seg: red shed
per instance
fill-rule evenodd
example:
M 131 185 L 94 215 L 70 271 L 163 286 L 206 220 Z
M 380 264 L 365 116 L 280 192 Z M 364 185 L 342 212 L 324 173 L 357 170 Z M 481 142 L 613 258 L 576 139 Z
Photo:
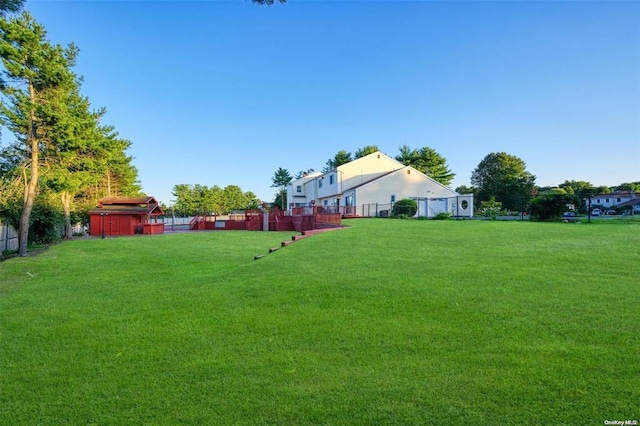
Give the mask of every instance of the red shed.
M 96 236 L 112 236 L 142 234 L 156 234 L 164 232 L 164 224 L 157 222 L 157 217 L 164 214 L 155 197 L 109 197 L 99 200 L 99 206 L 89 211 L 90 219 L 90 234 Z

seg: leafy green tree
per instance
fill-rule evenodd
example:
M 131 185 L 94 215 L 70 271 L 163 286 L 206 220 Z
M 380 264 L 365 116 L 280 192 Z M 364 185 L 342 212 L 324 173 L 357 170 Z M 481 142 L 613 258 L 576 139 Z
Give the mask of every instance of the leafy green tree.
M 523 200 L 530 198 L 535 186 L 535 176 L 528 172 L 524 161 L 515 156 L 501 152 L 499 153 L 492 153 L 486 156 L 472 173 L 471 180 L 472 185 L 478 188 L 478 201 L 484 201 L 488 200 L 492 197 L 501 202 L 504 209 L 509 210 L 520 210 L 523 204 Z
M 246 198 L 244 193 L 239 186 L 235 185 L 227 185 L 223 190 L 223 196 L 225 204 L 225 214 L 235 210 L 242 210 L 246 208 L 248 204 L 248 200 Z
M 194 193 L 192 190 L 191 185 L 187 184 L 178 184 L 173 187 L 172 191 L 172 195 L 176 197 L 174 201 L 174 206 L 175 210 L 184 214 L 190 214 L 196 211 L 197 205 L 197 201 L 195 200 Z
M 449 186 L 455 176 L 448 167 L 446 159 L 433 149 L 429 147 L 425 147 L 418 149 L 412 149 L 407 145 L 400 146 L 400 154 L 394 158 L 398 161 L 405 165 L 410 166 L 416 169 L 444 185 Z
M 460 186 L 455 188 L 455 192 L 457 192 L 459 194 L 477 194 L 477 188 L 470 186 L 472 187 L 467 187 L 466 185 L 462 185 Z
M 341 150 L 336 153 L 334 157 L 328 160 L 327 161 L 322 171 L 326 173 L 342 165 L 353 161 L 351 153 L 344 150 Z
M 245 207 L 249 209 L 258 209 L 261 203 L 261 201 L 257 196 L 256 194 L 251 191 L 247 191 L 249 192 L 245 192 L 244 196 L 246 201 L 246 203 Z
M 217 185 L 213 185 L 215 186 L 209 188 L 205 187 L 205 191 L 203 193 L 204 198 L 202 202 L 205 211 L 220 214 L 222 213 L 224 208 L 223 197 L 223 190 Z
M 45 28 L 36 21 L 25 11 L 22 15 L 8 19 L 0 18 L 0 56 L 4 69 L 0 90 L 4 96 L 4 101 L 0 106 L 0 122 L 14 134 L 22 155 L 21 167 L 24 187 L 23 206 L 19 226 L 19 255 L 26 257 L 30 222 L 30 217 L 39 186 L 41 158 L 41 150 L 53 141 L 53 131 L 57 124 L 65 118 L 64 95 L 74 89 L 77 84 L 76 75 L 70 70 L 75 64 L 77 49 L 72 45 L 65 48 L 58 45 L 52 45 L 46 38 Z
M 640 181 L 637 182 L 623 183 L 619 185 L 616 187 L 616 191 L 640 191 Z
M 565 180 L 559 187 L 566 190 L 566 192 L 571 194 L 575 194 L 581 197 L 593 196 L 597 193 L 596 188 L 590 183 L 586 181 Z
M 379 151 L 379 147 L 376 145 L 368 145 L 366 146 L 361 148 L 356 151 L 355 155 L 355 159 L 357 159 L 376 152 Z
M 242 210 L 248 208 L 257 208 L 260 202 L 256 195 L 252 192 L 243 192 L 239 186 L 233 185 L 229 185 L 223 189 L 216 185 L 209 187 L 198 184 L 193 185 L 183 184 L 173 186 L 172 195 L 177 198 L 174 201 L 174 209 L 184 214 L 207 214 L 211 213 L 222 214 L 226 214 L 233 210 Z
M 549 221 L 560 220 L 564 212 L 568 210 L 569 206 L 573 206 L 574 209 L 582 204 L 580 197 L 574 194 L 555 192 L 547 192 L 532 199 L 529 204 L 528 209 L 532 220 L 537 221 Z
M 277 196 L 273 204 L 286 211 L 286 188 L 292 180 L 292 178 L 287 169 L 279 168 L 274 174 L 272 178 L 272 183 L 271 187 L 278 188 L 279 190 L 279 200 Z
M 596 194 L 607 194 L 613 192 L 613 191 L 610 187 L 606 186 L 599 186 L 595 188 L 596 190 Z

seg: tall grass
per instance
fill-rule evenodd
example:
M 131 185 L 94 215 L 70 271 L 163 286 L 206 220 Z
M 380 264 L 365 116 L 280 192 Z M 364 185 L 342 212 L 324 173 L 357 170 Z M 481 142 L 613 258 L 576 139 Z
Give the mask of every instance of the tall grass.
M 250 232 L 221 232 L 74 241 L 58 245 L 37 256 L 0 263 L 0 424 L 366 424 L 377 423 L 422 424 L 460 423 L 487 424 L 603 424 L 603 420 L 638 419 L 639 388 L 640 228 L 637 223 L 617 226 L 459 221 L 370 220 L 350 221 L 348 228 L 307 238 L 254 262 L 253 257 L 289 238 L 289 234 Z

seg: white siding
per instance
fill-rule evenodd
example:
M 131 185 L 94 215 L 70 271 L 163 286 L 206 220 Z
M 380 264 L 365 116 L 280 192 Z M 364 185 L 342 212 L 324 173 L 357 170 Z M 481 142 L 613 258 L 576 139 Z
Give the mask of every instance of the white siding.
M 414 169 L 406 167 L 402 170 L 396 172 L 365 185 L 357 189 L 356 201 L 358 205 L 373 203 L 389 203 L 392 195 L 396 195 L 396 200 L 407 198 L 444 198 L 458 195 L 455 192 L 437 183 Z
M 403 169 L 395 172 L 355 189 L 355 201 L 360 214 L 363 205 L 374 204 L 388 206 L 392 195 L 396 195 L 396 201 L 407 198 L 418 200 L 418 215 L 431 217 L 442 211 L 448 212 L 455 215 L 472 217 L 473 208 L 473 195 L 460 195 L 409 166 Z M 467 210 L 463 209 L 461 205 L 463 200 L 467 200 Z M 443 200 L 438 203 L 438 199 Z
M 308 205 L 310 201 L 316 198 L 315 183 L 315 177 L 320 176 L 321 172 L 316 172 L 293 181 L 287 186 L 287 205 L 290 206 L 292 202 L 296 205 Z M 298 187 L 300 187 L 301 191 L 297 191 Z
M 341 179 L 341 192 L 373 180 L 385 174 L 405 167 L 405 166 L 393 159 L 380 152 L 376 152 L 343 165 L 338 168 Z
M 456 215 L 472 217 L 473 213 L 473 195 L 460 195 L 415 169 L 403 165 L 394 159 L 380 152 L 376 152 L 338 167 L 337 169 L 324 174 L 315 173 L 293 182 L 288 189 L 288 202 L 298 204 L 311 202 L 316 199 L 316 205 L 355 205 L 360 215 L 362 205 L 385 205 L 380 209 L 390 209 L 392 194 L 396 201 L 405 198 L 424 200 L 418 214 L 432 216 L 436 214 L 431 213 L 436 207 L 430 209 L 429 202 L 435 199 L 444 199 L 444 210 Z M 303 198 L 296 190 L 298 185 L 302 185 Z M 461 203 L 467 201 L 468 209 L 462 209 Z

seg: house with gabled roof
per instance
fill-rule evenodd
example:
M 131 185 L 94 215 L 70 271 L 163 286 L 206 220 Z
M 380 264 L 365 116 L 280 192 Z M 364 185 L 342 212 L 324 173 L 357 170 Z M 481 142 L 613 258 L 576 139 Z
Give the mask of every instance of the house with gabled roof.
M 158 216 L 165 215 L 155 197 L 145 196 L 143 197 L 108 197 L 100 199 L 97 207 L 89 211 L 90 221 L 90 234 L 94 236 L 115 236 L 141 234 L 156 234 L 164 232 L 164 224 L 157 221 Z
M 325 173 L 319 172 L 308 174 L 290 183 L 287 192 L 289 207 L 317 206 L 341 212 L 346 217 L 352 216 L 369 217 L 385 215 L 391 211 L 394 203 L 408 197 L 417 201 L 418 207 L 417 217 L 432 217 L 444 212 L 458 217 L 473 217 L 473 194 L 459 194 L 412 167 L 403 164 L 381 152 L 378 151 L 337 167 Z
M 604 193 L 595 195 L 591 197 L 591 205 L 597 205 L 602 206 L 607 208 L 616 207 L 625 207 L 622 205 L 635 205 L 634 200 L 640 200 L 640 194 L 635 191 L 629 190 L 622 190 L 609 193 Z

